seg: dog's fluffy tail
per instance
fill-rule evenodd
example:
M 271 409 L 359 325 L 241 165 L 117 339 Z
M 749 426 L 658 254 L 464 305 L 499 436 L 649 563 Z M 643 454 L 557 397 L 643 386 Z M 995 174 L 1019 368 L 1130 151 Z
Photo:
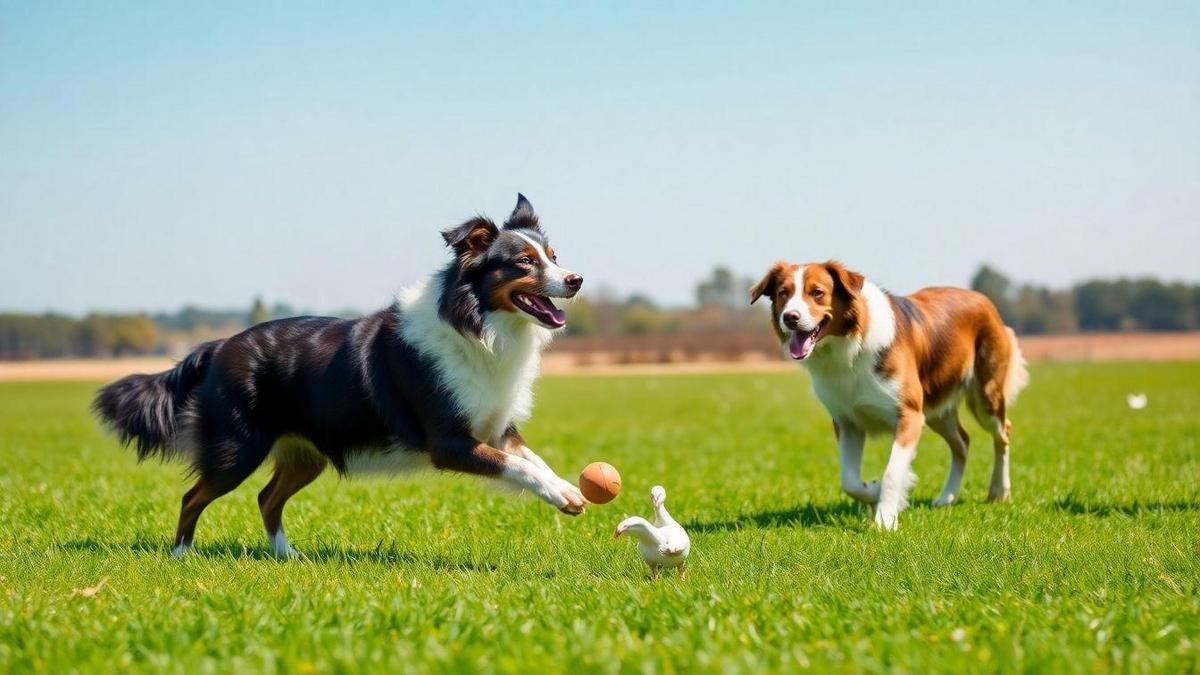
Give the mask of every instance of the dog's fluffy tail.
M 210 360 L 222 341 L 218 340 L 202 344 L 170 370 L 155 374 L 140 374 L 130 375 L 100 389 L 92 403 L 92 410 L 99 418 L 116 432 L 122 444 L 128 446 L 135 443 L 139 461 L 155 455 L 163 459 L 170 459 L 174 450 L 173 444 L 177 431 L 177 418 L 189 399 L 191 392 L 200 383 L 207 372 Z
M 1025 360 L 1015 333 L 1012 328 L 1006 326 L 1005 328 L 1010 345 L 1010 357 L 1004 383 L 1004 393 L 1006 405 L 1013 405 L 1020 391 L 1026 387 L 1029 381 L 1029 376 Z

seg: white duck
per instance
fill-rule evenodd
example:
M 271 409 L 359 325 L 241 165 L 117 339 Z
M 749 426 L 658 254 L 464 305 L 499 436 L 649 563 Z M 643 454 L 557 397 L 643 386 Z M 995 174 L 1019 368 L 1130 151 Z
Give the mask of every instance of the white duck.
M 654 520 L 653 524 L 641 517 L 636 516 L 625 519 L 617 527 L 613 538 L 617 538 L 628 532 L 637 539 L 639 553 L 651 570 L 651 578 L 656 580 L 662 568 L 678 567 L 680 571 L 680 578 L 684 578 L 686 571 L 686 560 L 690 552 L 690 540 L 688 534 L 671 516 L 665 508 L 666 490 L 661 486 L 654 486 L 651 490 L 651 502 L 654 508 Z

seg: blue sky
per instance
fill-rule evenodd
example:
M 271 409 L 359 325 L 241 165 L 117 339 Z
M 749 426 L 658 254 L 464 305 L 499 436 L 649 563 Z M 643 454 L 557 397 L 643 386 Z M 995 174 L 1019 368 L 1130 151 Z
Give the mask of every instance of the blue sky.
M 538 209 L 564 264 L 585 275 L 585 289 L 644 290 L 667 303 L 689 303 L 695 281 L 718 263 L 755 276 L 776 259 L 839 259 L 901 293 L 932 284 L 964 284 L 980 261 L 990 261 L 1018 279 L 1057 284 L 1094 276 L 1143 274 L 1200 281 L 1200 3 L 751 4 L 645 3 L 402 6 L 387 4 L 94 3 L 0 2 L 0 310 L 174 309 L 185 303 L 242 307 L 255 295 L 321 310 L 382 307 L 396 288 L 424 276 L 445 258 L 438 231 L 480 211 L 502 219 L 522 190 Z

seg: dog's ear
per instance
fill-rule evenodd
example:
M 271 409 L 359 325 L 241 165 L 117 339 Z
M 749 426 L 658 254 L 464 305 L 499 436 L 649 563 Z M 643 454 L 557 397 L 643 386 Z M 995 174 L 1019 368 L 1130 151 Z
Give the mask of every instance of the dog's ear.
M 453 248 L 458 256 L 463 259 L 469 259 L 477 257 L 487 250 L 495 239 L 499 232 L 495 224 L 487 218 L 481 217 L 476 217 L 457 227 L 445 231 L 441 234 L 447 245 Z
M 520 228 L 540 230 L 540 223 L 532 205 L 526 197 L 518 192 L 516 205 L 505 224 L 505 229 L 522 229 Z
M 783 261 L 776 262 L 763 278 L 750 289 L 750 304 L 754 304 L 759 298 L 765 295 L 769 297 L 773 297 L 778 289 L 778 285 L 789 264 Z
M 845 300 L 852 302 L 858 299 L 863 287 L 865 280 L 864 276 L 856 272 L 849 270 L 840 262 L 831 260 L 824 265 L 834 282 L 835 293 L 840 295 Z

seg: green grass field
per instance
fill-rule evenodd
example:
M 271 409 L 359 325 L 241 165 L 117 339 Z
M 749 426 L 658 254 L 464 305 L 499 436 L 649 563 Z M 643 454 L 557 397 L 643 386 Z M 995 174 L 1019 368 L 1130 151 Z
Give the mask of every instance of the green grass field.
M 253 497 L 267 478 L 263 472 L 205 512 L 197 534 L 197 555 L 177 562 L 168 555 L 184 481 L 178 465 L 137 464 L 86 413 L 95 383 L 0 384 L 0 672 L 25 671 L 500 671 L 645 672 L 794 670 L 881 671 L 1195 671 L 1200 668 L 1200 364 L 1040 365 L 1014 413 L 1013 503 L 984 504 L 992 455 L 981 431 L 969 424 L 975 444 L 960 505 L 931 510 L 949 462 L 941 441 L 926 433 L 915 468 L 921 479 L 898 533 L 874 531 L 868 513 L 841 494 L 831 426 L 801 374 L 542 379 L 526 437 L 560 473 L 571 477 L 590 460 L 606 459 L 622 470 L 626 491 L 614 502 L 571 520 L 527 495 L 513 498 L 470 479 L 432 475 L 393 481 L 342 481 L 329 473 L 291 502 L 286 515 L 289 536 L 306 560 L 270 559 Z M 688 578 L 649 582 L 631 541 L 612 541 L 613 526 L 627 514 L 648 514 L 647 490 L 659 481 L 669 489 L 671 511 L 693 534 Z M 876 477 L 885 462 L 886 442 L 871 442 L 865 474 Z M 1134 390 L 1149 393 L 1149 408 L 1131 412 L 1123 397 Z

